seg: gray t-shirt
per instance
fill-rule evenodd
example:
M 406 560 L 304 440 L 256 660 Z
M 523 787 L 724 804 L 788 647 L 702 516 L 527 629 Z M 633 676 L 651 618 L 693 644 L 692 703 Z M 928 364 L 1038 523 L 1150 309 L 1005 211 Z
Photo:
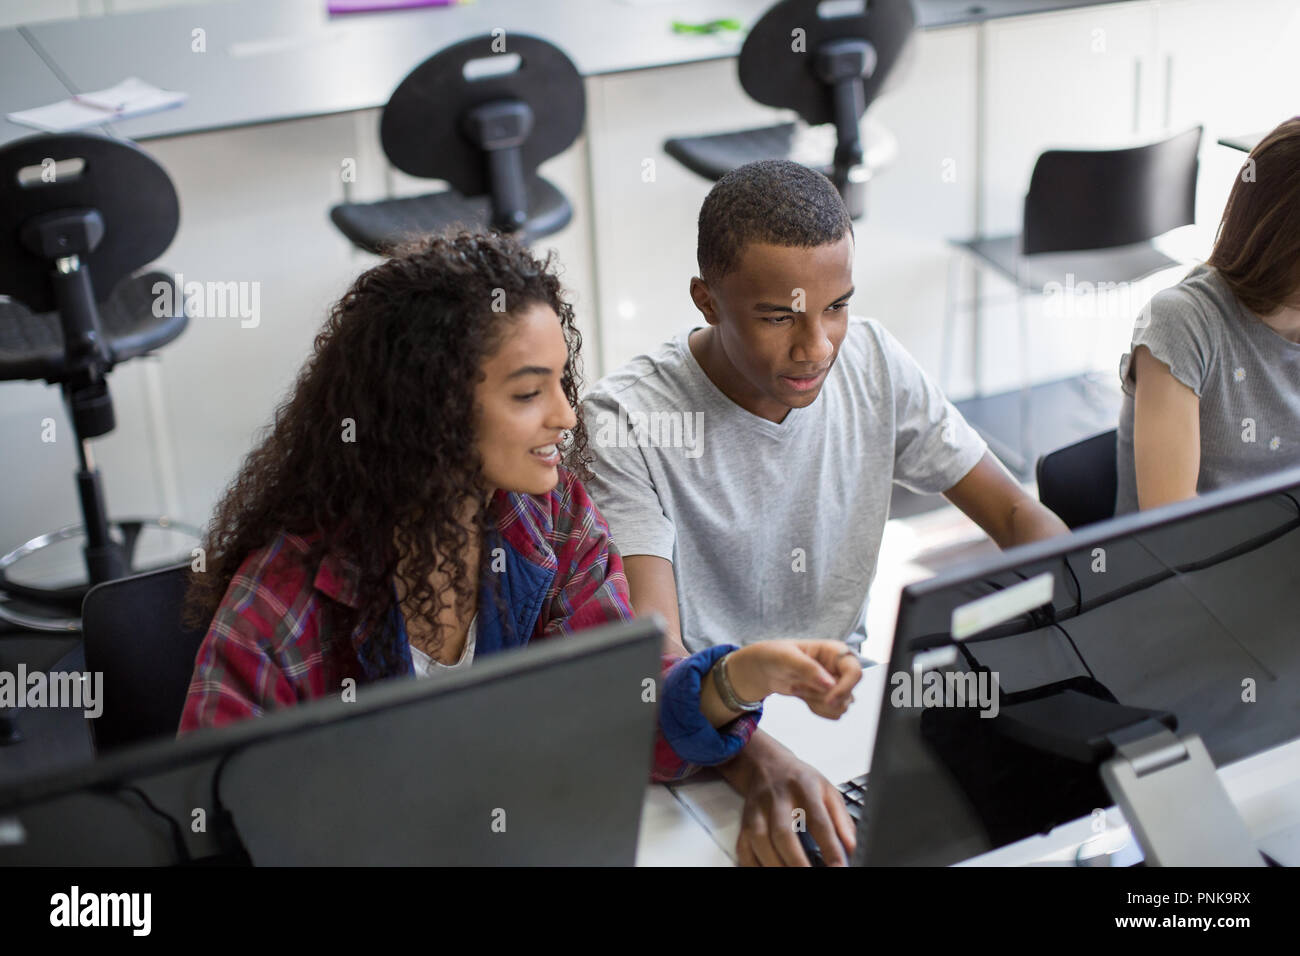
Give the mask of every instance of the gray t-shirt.
M 1131 348 L 1143 345 L 1199 397 L 1200 457 L 1197 492 L 1204 492 L 1300 464 L 1300 344 L 1285 339 L 1242 306 L 1214 269 L 1201 265 L 1192 270 L 1178 285 L 1157 294 L 1135 325 Z M 1138 509 L 1133 438 L 1135 382 L 1129 351 L 1121 359 L 1119 371 L 1124 394 L 1118 431 L 1118 471 L 1117 514 Z
M 895 339 L 877 321 L 851 318 L 841 350 L 815 401 L 775 423 L 744 410 L 713 385 L 689 349 L 685 332 L 652 355 L 641 355 L 597 384 L 583 402 L 596 476 L 586 487 L 610 526 L 612 540 L 622 555 L 658 555 L 674 563 L 684 645 L 692 652 L 721 643 L 745 644 L 771 638 L 842 639 L 857 646 L 865 637 L 866 598 L 874 573 L 894 480 L 920 494 L 949 490 L 981 460 L 987 446 Z

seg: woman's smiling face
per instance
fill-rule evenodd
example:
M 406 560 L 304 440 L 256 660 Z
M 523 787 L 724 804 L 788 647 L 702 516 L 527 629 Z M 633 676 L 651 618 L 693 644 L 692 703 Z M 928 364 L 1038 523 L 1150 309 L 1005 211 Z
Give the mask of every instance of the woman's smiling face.
M 577 420 L 562 385 L 568 351 L 559 317 L 549 305 L 534 302 L 513 315 L 503 331 L 500 347 L 482 364 L 482 379 L 476 387 L 475 400 L 479 413 L 476 446 L 481 459 L 484 477 L 491 489 L 542 495 L 549 493 L 557 482 L 561 451 L 558 445 Z

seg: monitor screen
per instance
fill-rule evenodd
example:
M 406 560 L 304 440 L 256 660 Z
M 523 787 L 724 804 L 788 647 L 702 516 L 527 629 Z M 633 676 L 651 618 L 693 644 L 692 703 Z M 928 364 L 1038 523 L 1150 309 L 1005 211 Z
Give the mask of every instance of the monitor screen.
M 866 863 L 949 865 L 1113 805 L 1089 754 L 1029 741 L 1013 719 L 1018 704 L 1047 700 L 1059 718 L 1061 701 L 1097 706 L 1097 700 L 1147 710 L 1182 732 L 1198 734 L 1218 767 L 1300 737 L 1300 484 L 1298 471 L 1143 514 L 1126 516 L 1055 539 L 1019 548 L 904 589 L 877 734 L 862 842 Z

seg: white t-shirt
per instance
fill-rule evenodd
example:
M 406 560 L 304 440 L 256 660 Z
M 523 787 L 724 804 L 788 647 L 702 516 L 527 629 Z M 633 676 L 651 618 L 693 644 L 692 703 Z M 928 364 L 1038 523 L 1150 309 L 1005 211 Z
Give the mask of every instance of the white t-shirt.
M 456 663 L 448 665 L 435 660 L 411 643 L 410 647 L 415 676 L 419 678 L 425 678 L 466 669 L 470 666 L 474 656 L 476 639 L 477 613 L 471 622 L 461 657 Z
M 757 416 L 738 406 L 711 382 L 691 352 L 684 332 L 652 355 L 641 355 L 597 384 L 583 401 L 596 478 L 586 484 L 621 555 L 657 555 L 673 562 L 684 644 L 691 653 L 721 643 L 747 644 L 770 638 L 839 639 L 857 646 L 864 639 L 866 604 L 895 480 L 918 494 L 947 492 L 980 461 L 987 446 L 891 334 L 875 320 L 851 318 L 837 359 L 812 405 L 791 409 L 780 424 Z

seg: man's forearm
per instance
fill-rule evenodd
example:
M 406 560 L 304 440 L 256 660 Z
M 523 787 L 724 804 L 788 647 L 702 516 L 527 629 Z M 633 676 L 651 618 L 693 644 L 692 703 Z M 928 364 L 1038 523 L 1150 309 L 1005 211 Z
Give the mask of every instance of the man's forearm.
M 1039 502 L 1031 500 L 1013 507 L 1004 540 L 996 542 L 1002 549 L 1067 533 L 1069 529 L 1059 517 Z
M 757 729 L 748 743 L 736 757 L 716 768 L 723 777 L 742 796 L 747 794 L 756 775 L 773 760 L 793 757 L 789 750 L 761 729 Z

